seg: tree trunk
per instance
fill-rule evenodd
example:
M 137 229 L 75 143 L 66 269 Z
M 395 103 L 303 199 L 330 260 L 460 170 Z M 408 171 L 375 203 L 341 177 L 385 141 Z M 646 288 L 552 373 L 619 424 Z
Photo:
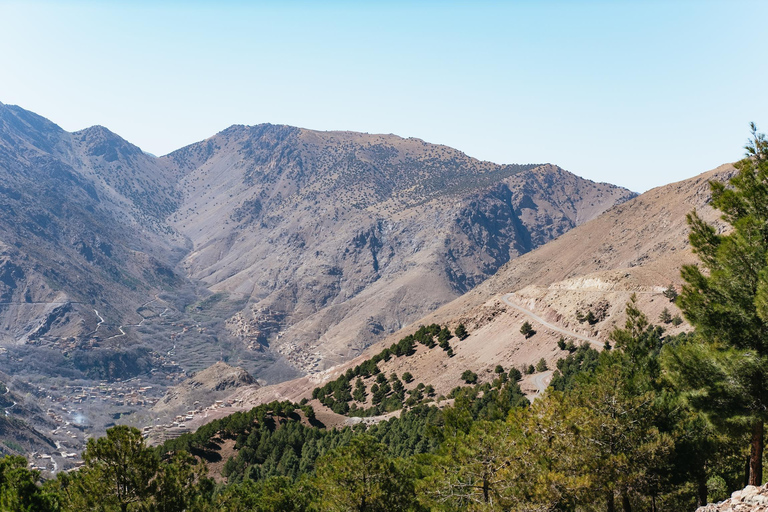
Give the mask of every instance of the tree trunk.
M 611 490 L 607 492 L 606 498 L 607 504 L 607 509 L 606 507 L 607 512 L 615 512 L 614 494 L 612 490 Z
M 703 473 L 697 476 L 697 507 L 705 506 L 708 502 L 708 492 L 706 482 L 706 475 L 707 474 Z
M 623 512 L 632 512 L 631 506 L 628 495 L 626 491 L 622 491 L 622 506 Z
M 744 479 L 744 483 L 742 484 L 746 487 L 748 484 L 749 486 L 750 476 L 750 465 L 751 457 L 748 455 L 746 458 L 744 474 L 745 474 Z
M 749 479 L 749 485 L 759 486 L 762 485 L 762 462 L 764 442 L 764 424 L 762 419 L 757 419 L 753 425 L 752 430 Z

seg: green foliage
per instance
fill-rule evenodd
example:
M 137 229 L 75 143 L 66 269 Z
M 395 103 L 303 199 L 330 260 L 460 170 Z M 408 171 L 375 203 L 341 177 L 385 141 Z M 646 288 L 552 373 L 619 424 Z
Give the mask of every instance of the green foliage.
M 415 343 L 419 343 L 431 349 L 439 344 L 434 341 L 437 337 L 440 346 L 446 353 L 448 357 L 453 357 L 454 353 L 449 341 L 453 336 L 447 327 L 441 327 L 435 323 L 428 326 L 420 326 L 416 332 L 403 338 L 397 343 L 392 345 L 354 368 L 349 369 L 335 380 L 312 390 L 312 398 L 317 399 L 325 406 L 340 414 L 348 414 L 351 409 L 349 404 L 353 399 L 357 402 L 364 403 L 367 396 L 364 387 L 360 389 L 357 384 L 353 393 L 350 382 L 356 377 L 361 378 L 367 378 L 376 375 L 378 385 L 387 380 L 385 375 L 380 375 L 379 362 L 388 360 L 392 357 L 406 357 L 415 353 Z M 390 390 L 380 391 L 378 395 L 371 389 L 374 404 L 379 405 L 387 398 Z M 352 410 L 355 415 L 371 414 L 371 410 L 361 410 L 356 407 Z M 391 411 L 395 401 L 391 400 L 386 409 Z M 412 378 L 406 379 L 404 373 L 404 380 L 409 383 Z M 403 407 L 401 403 L 397 408 Z
M 545 359 L 541 358 L 538 362 L 536 366 L 536 371 L 541 372 L 547 371 L 548 370 L 548 366 Z
M 107 436 L 97 439 L 90 439 L 82 455 L 85 465 L 73 475 L 60 474 L 57 482 L 62 509 L 69 511 L 94 510 L 106 511 L 153 510 L 164 512 L 191 510 L 202 506 L 210 500 L 213 485 L 205 476 L 205 467 L 185 452 L 169 453 L 167 460 L 161 460 L 156 451 L 145 446 L 140 432 L 133 427 L 118 426 L 107 430 Z
M 460 325 L 456 328 L 455 333 L 456 337 L 460 340 L 462 340 L 466 339 L 469 335 L 464 325 L 462 324 L 458 324 Z
M 404 372 L 401 379 L 407 383 L 409 383 L 413 381 L 413 377 L 411 373 L 409 372 Z
M 521 335 L 522 333 L 527 340 L 529 338 L 536 334 L 536 332 L 528 321 L 525 321 L 521 327 L 520 329 Z
M 6 511 L 35 511 L 43 512 L 56 510 L 57 501 L 54 496 L 42 490 L 39 484 L 39 472 L 27 470 L 27 462 L 25 458 L 20 456 L 6 456 L 0 460 L 0 510 Z
M 587 322 L 589 325 L 593 325 L 598 322 L 596 315 L 590 310 L 585 314 L 579 310 L 576 312 L 576 316 L 577 320 L 581 323 Z
M 671 323 L 673 318 L 668 308 L 665 307 L 661 313 L 659 317 L 659 321 L 665 324 L 667 324 Z
M 722 218 L 732 226 L 732 230 L 724 235 L 700 218 L 695 211 L 688 215 L 691 244 L 703 267 L 689 265 L 683 266 L 682 275 L 685 282 L 677 303 L 690 323 L 694 326 L 702 344 L 684 344 L 670 362 L 670 367 L 680 381 L 686 383 L 691 391 L 689 398 L 698 408 L 711 414 L 723 427 L 752 432 L 750 474 L 750 484 L 762 485 L 763 428 L 768 415 L 768 262 L 768 143 L 752 124 L 753 139 L 747 147 L 748 157 L 734 165 L 739 172 L 730 181 L 730 187 L 712 181 L 712 206 L 723 212 Z
M 461 379 L 468 384 L 473 384 L 477 382 L 478 376 L 478 375 L 470 370 L 466 370 L 461 374 Z
M 513 382 L 517 382 L 521 380 L 522 378 L 522 374 L 519 369 L 512 367 L 514 368 L 511 368 L 508 375 L 510 380 Z
M 674 284 L 670 284 L 662 293 L 664 297 L 666 297 L 670 302 L 674 302 L 678 295 L 678 293 L 675 288 Z
M 558 341 L 557 344 L 559 349 L 562 350 L 566 350 L 566 343 L 565 338 L 561 336 Z
M 413 478 L 409 473 L 406 466 L 387 457 L 387 448 L 371 436 L 364 434 L 354 437 L 348 446 L 330 453 L 318 461 L 315 479 L 315 484 L 321 497 L 322 509 L 332 511 L 376 511 L 413 510 L 417 508 L 417 502 Z
M 564 358 L 559 359 L 556 364 L 556 369 L 549 387 L 558 391 L 565 391 L 572 388 L 574 380 L 579 374 L 591 372 L 596 368 L 599 356 L 599 352 L 591 347 L 585 342 L 573 353 Z
M 300 512 L 312 510 L 312 504 L 317 498 L 317 491 L 305 480 L 295 483 L 290 479 L 283 477 L 272 477 L 257 481 L 246 479 L 241 482 L 227 486 L 216 497 L 214 506 L 212 510 L 231 512 Z

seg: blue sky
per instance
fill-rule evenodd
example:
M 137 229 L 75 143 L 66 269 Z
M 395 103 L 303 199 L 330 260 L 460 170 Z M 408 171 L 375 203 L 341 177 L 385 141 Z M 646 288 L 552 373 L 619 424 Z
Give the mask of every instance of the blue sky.
M 111 1 L 101 2 L 0 2 L 0 101 L 33 110 L 72 131 L 100 123 L 148 151 L 159 155 L 205 138 L 230 125 L 270 122 L 323 130 L 339 129 L 410 136 L 455 147 L 474 157 L 501 163 L 552 162 L 589 179 L 616 183 L 638 191 L 692 176 L 741 157 L 751 120 L 768 131 L 768 103 L 764 91 L 768 70 L 765 62 L 767 1 L 615 1 L 404 2 L 298 2 Z

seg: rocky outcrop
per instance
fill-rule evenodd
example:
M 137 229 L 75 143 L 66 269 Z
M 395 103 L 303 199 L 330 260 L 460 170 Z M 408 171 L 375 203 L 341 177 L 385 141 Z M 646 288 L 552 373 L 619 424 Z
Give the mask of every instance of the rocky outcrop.
M 223 362 L 218 362 L 208 368 L 197 373 L 180 384 L 169 389 L 163 398 L 153 407 L 153 411 L 161 415 L 166 414 L 172 415 L 210 405 L 220 398 L 230 395 L 238 388 L 246 386 L 259 387 L 255 380 L 248 372 L 241 368 L 231 366 Z
M 696 512 L 768 512 L 768 484 L 760 487 L 754 486 L 748 486 L 741 490 L 734 492 L 729 499 L 719 503 L 711 504 L 698 508 Z

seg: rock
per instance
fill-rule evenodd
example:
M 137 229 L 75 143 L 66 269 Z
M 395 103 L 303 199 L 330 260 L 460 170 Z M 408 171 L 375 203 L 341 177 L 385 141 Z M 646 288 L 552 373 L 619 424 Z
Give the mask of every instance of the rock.
M 768 485 L 759 487 L 750 485 L 741 490 L 736 491 L 732 493 L 731 498 L 719 503 L 711 504 L 698 508 L 696 512 L 768 512 Z

